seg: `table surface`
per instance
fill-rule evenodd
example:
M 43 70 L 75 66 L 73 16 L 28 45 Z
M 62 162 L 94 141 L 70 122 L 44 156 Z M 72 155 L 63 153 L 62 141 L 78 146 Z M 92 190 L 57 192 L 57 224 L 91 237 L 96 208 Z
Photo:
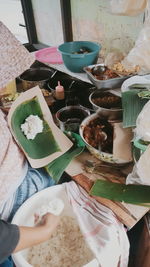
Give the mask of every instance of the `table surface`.
M 67 174 L 69 174 L 75 182 L 76 181 L 79 185 L 81 185 L 88 193 L 91 187 L 92 187 L 93 183 L 96 179 L 105 179 L 109 181 L 119 181 L 114 178 L 118 177 L 120 183 L 125 183 L 125 179 L 127 175 L 132 169 L 134 165 L 131 165 L 127 168 L 122 168 L 116 173 L 116 169 L 110 169 L 111 173 L 107 172 L 107 168 L 102 168 L 102 171 L 100 173 L 92 172 L 87 167 L 86 169 L 86 164 L 87 160 L 92 161 L 97 164 L 101 164 L 102 163 L 98 160 L 87 151 L 85 151 L 79 156 L 72 160 L 66 170 Z M 119 220 L 126 225 L 129 229 L 133 227 L 149 210 L 149 208 L 113 201 L 103 198 L 99 197 L 95 197 L 98 201 L 110 208 L 116 215 Z M 64 72 L 72 76 L 87 82 L 91 83 L 86 74 L 87 73 L 74 73 L 70 71 L 62 64 L 53 64 L 43 63 L 60 71 Z M 111 91 L 120 93 L 121 89 L 116 89 Z
M 126 177 L 128 173 L 132 170 L 133 166 L 131 163 L 128 167 L 123 167 L 120 169 L 113 168 L 102 166 L 105 164 L 98 160 L 87 151 L 84 151 L 84 152 L 74 159 L 71 162 L 68 166 L 66 170 L 67 173 L 71 176 L 73 180 L 83 187 L 87 192 L 89 192 L 93 184 L 96 179 L 101 179 L 110 181 L 115 182 L 125 183 Z M 129 204 L 121 202 L 111 201 L 111 200 L 100 197 L 94 197 L 97 201 L 110 208 L 116 215 L 119 220 L 123 223 L 130 229 L 149 211 L 149 208 L 141 206 Z M 93 162 L 95 166 L 99 166 L 94 168 L 88 168 L 88 161 Z

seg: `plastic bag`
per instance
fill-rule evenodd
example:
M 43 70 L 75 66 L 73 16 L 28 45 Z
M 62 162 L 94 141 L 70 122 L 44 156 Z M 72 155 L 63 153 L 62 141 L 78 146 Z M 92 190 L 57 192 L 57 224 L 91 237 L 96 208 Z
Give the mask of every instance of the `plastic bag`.
M 148 146 L 147 150 L 143 153 L 138 161 L 134 166 L 132 172 L 128 175 L 126 180 L 126 184 L 136 184 L 149 185 L 150 187 L 150 175 L 149 177 L 150 169 L 149 159 L 150 155 L 150 146 Z
M 139 114 L 136 121 L 136 127 L 134 131 L 135 133 L 135 138 L 137 139 L 141 139 L 145 141 L 150 142 L 150 121 L 149 117 L 150 111 L 150 101 L 148 101 L 145 105 L 142 110 Z
M 110 4 L 111 8 L 111 12 L 114 14 L 128 16 L 135 16 L 143 12 L 146 7 L 147 3 L 147 0 L 111 0 Z
M 150 72 L 150 0 L 148 1 L 147 10 L 147 14 L 143 29 L 142 29 L 136 42 L 135 41 L 135 46 L 133 47 L 129 53 L 124 59 L 122 62 L 121 62 L 126 69 L 134 67 L 138 65 L 140 68 L 140 72 L 137 73 L 141 74 L 145 74 Z

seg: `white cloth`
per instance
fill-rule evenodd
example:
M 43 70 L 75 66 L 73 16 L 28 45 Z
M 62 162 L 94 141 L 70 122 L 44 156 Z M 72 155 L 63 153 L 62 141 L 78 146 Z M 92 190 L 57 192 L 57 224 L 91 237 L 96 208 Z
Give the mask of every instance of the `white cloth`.
M 97 258 L 101 267 L 124 267 L 128 266 L 129 248 L 129 243 L 125 229 L 123 223 L 119 222 L 114 213 L 108 208 L 104 206 L 98 202 L 93 198 L 89 196 L 85 190 L 74 182 L 66 183 L 67 192 L 69 200 L 76 215 L 83 234 L 87 242 L 93 251 Z

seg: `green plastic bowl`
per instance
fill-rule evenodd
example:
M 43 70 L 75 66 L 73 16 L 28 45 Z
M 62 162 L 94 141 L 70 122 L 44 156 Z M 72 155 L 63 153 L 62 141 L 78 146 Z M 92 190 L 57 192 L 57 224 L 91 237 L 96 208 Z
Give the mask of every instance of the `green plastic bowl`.
M 76 41 L 72 42 L 66 42 L 62 44 L 58 47 L 58 51 L 62 54 L 62 57 L 64 64 L 67 68 L 69 70 L 73 72 L 83 72 L 83 68 L 86 66 L 97 63 L 99 52 L 101 48 L 101 45 L 97 43 L 88 41 Z M 91 52 L 78 54 L 77 52 L 81 50 L 79 49 L 85 48 Z

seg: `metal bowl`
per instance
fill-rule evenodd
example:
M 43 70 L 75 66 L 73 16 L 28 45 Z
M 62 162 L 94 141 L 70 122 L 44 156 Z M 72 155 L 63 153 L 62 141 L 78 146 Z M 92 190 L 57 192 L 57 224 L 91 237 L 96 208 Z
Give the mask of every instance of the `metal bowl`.
M 100 160 L 109 164 L 123 166 L 129 163 L 130 162 L 122 159 L 116 158 L 115 159 L 112 153 L 107 153 L 96 148 L 92 146 L 86 141 L 84 137 L 84 133 L 85 127 L 87 127 L 91 121 L 95 120 L 95 119 L 99 118 L 99 115 L 95 113 L 85 118 L 82 122 L 79 129 L 79 132 L 82 139 L 85 143 L 87 148 L 90 152 L 93 155 Z
M 127 79 L 130 77 L 131 77 L 131 75 L 125 76 L 118 76 L 118 77 L 105 80 L 100 80 L 96 78 L 95 77 L 91 72 L 92 71 L 88 71 L 95 67 L 101 66 L 102 67 L 105 65 L 103 64 L 96 64 L 94 65 L 90 65 L 86 67 L 84 67 L 84 71 L 86 72 L 88 77 L 95 86 L 99 89 L 112 89 L 121 88 L 122 83 Z
M 68 106 L 64 107 L 57 111 L 56 116 L 56 118 L 58 122 L 59 126 L 62 131 L 70 131 L 78 133 L 79 131 L 79 127 L 81 123 L 84 118 L 90 115 L 90 111 L 86 108 L 81 106 L 82 105 L 71 105 L 73 106 Z
M 44 67 L 39 67 L 41 68 L 32 68 L 28 69 L 24 72 L 18 77 L 21 82 L 22 80 L 22 88 L 24 91 L 29 89 L 33 87 L 38 85 L 41 89 L 44 88 L 45 83 L 50 79 L 54 72 L 49 69 Z
M 121 107 L 122 107 L 121 101 L 121 97 L 115 95 L 107 91 L 103 92 L 101 90 L 97 90 L 93 92 L 92 92 L 89 97 L 89 101 L 92 105 L 93 109 L 102 117 L 107 120 L 112 121 L 117 121 L 122 120 L 123 111 Z M 113 102 L 113 98 L 110 103 L 109 98 L 110 97 L 114 97 L 114 101 Z M 98 104 L 98 100 L 102 100 L 101 101 L 99 106 L 97 103 L 96 105 L 96 99 Z M 102 103 L 101 103 L 102 101 L 104 102 Z M 105 100 L 105 103 L 104 101 Z

